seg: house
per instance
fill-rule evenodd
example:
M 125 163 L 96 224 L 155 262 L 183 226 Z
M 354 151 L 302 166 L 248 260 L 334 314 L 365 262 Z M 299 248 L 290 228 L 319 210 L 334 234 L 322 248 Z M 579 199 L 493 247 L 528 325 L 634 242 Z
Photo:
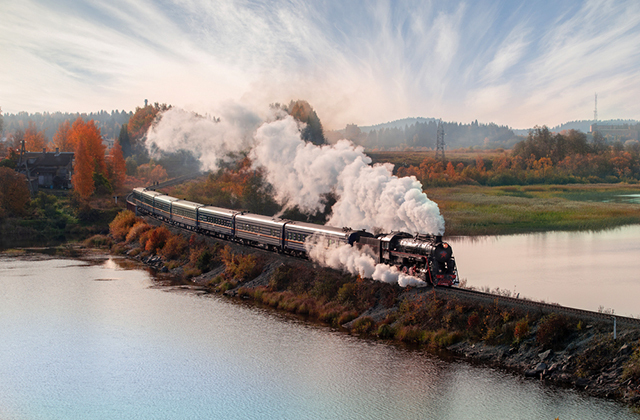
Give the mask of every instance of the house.
M 23 152 L 20 157 L 16 169 L 17 171 L 26 175 L 30 183 L 31 191 L 36 192 L 40 189 L 71 189 L 71 178 L 73 171 L 74 152 L 59 152 L 57 148 L 55 152 L 47 152 L 44 148 L 42 152 Z

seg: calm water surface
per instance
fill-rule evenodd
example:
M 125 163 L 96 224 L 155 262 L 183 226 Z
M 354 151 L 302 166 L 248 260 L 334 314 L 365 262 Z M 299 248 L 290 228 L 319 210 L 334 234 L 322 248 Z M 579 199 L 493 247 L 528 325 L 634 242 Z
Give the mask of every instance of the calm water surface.
M 365 341 L 216 298 L 157 289 L 145 271 L 120 269 L 113 259 L 97 265 L 71 260 L 29 261 L 0 257 L 0 419 L 95 419 L 499 419 L 640 419 L 638 415 L 612 402 L 590 398 L 576 392 L 545 387 L 540 382 L 518 378 L 502 372 L 461 363 L 449 363 L 423 353 L 400 350 L 387 345 Z
M 640 224 L 598 232 L 554 232 L 533 234 L 450 239 L 461 278 L 466 278 L 470 286 L 506 289 L 522 296 L 589 310 L 613 309 L 616 314 L 640 317 Z

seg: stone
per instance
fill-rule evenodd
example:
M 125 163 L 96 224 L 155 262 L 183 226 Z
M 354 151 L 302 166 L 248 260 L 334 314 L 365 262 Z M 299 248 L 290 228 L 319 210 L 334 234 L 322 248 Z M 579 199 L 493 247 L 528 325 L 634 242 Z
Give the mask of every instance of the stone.
M 550 349 L 538 354 L 538 357 L 543 361 L 548 360 L 552 355 L 552 350 Z

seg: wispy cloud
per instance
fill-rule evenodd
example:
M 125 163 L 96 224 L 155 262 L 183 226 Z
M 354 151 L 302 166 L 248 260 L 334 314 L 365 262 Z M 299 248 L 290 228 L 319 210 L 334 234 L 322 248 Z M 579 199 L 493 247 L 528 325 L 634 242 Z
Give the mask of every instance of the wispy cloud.
M 633 1 L 566 1 L 537 6 L 527 2 L 501 4 L 489 1 L 473 2 L 317 2 L 297 0 L 278 0 L 266 2 L 183 0 L 161 3 L 148 0 L 62 0 L 58 2 L 25 0 L 4 3 L 0 32 L 0 104 L 4 111 L 88 111 L 100 109 L 132 109 L 146 98 L 206 112 L 231 98 L 262 107 L 269 103 L 305 98 L 315 107 L 326 126 L 338 128 L 349 122 L 368 124 L 409 116 L 431 116 L 460 121 L 478 120 L 522 127 L 590 117 L 593 93 L 598 91 L 603 117 L 639 117 L 637 77 L 640 67 L 640 6 Z

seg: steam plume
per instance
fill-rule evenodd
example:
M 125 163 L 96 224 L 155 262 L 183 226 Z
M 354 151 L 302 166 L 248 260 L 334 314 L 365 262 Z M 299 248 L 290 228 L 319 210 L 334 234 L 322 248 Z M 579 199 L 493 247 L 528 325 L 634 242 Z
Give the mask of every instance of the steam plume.
M 177 109 L 167 110 L 148 132 L 148 144 L 165 151 L 190 150 L 199 158 L 206 170 L 216 170 L 220 162 L 230 159 L 228 154 L 250 149 L 250 156 L 255 166 L 264 168 L 266 180 L 274 187 L 277 200 L 286 207 L 298 206 L 303 212 L 313 213 L 323 209 L 325 205 L 323 197 L 328 193 L 336 193 L 337 199 L 327 224 L 339 227 L 346 226 L 356 229 L 377 230 L 386 232 L 397 231 L 444 234 L 444 222 L 437 205 L 427 198 L 419 181 L 414 177 L 399 178 L 392 173 L 392 164 L 371 165 L 371 159 L 364 154 L 364 148 L 342 139 L 334 145 L 317 146 L 301 140 L 300 131 L 303 126 L 290 116 L 273 115 L 270 121 L 261 123 L 256 114 L 235 106 L 217 122 Z M 423 281 L 384 264 L 376 264 L 371 255 L 348 245 L 326 247 L 313 240 L 306 243 L 310 258 L 325 266 L 343 270 L 364 277 L 402 285 L 425 285 Z

